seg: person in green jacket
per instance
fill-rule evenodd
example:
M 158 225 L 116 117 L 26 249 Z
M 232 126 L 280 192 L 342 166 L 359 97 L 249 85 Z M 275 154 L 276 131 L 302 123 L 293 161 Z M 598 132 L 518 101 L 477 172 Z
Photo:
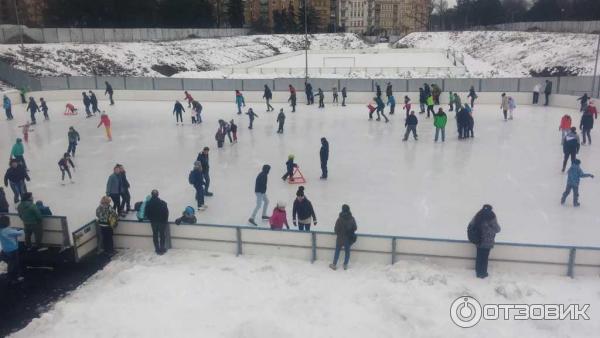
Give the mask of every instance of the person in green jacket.
M 447 121 L 447 116 L 441 107 L 438 109 L 438 113 L 434 114 L 434 126 L 436 129 L 434 142 L 437 142 L 440 131 L 441 131 L 441 138 L 442 142 L 445 142 L 445 128 Z
M 25 169 L 27 169 L 27 167 L 24 158 L 24 152 L 25 152 L 23 143 L 21 138 L 17 138 L 16 141 L 11 150 L 11 159 L 13 158 L 15 159 L 22 164 Z
M 430 118 L 430 112 L 431 114 L 431 115 L 435 115 L 434 106 L 434 100 L 432 95 L 429 95 L 426 100 L 427 110 L 427 118 Z
M 25 233 L 25 244 L 29 250 L 32 248 L 31 243 L 31 239 L 32 233 L 35 237 L 35 248 L 41 248 L 43 235 L 42 220 L 43 219 L 40 211 L 34 203 L 32 193 L 29 192 L 24 194 L 21 202 L 17 208 L 18 213 L 24 225 Z
M 452 91 L 450 91 L 449 94 L 449 111 L 453 111 L 454 109 L 454 105 L 455 99 L 454 95 Z

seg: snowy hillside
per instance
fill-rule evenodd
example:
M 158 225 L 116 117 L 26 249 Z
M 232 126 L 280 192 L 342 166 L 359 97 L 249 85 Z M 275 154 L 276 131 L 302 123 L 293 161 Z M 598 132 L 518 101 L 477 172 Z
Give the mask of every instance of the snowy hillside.
M 34 44 L 26 45 L 23 51 L 16 45 L 0 45 L 0 60 L 8 62 L 17 68 L 41 75 L 90 75 L 151 76 L 155 77 L 168 76 L 178 72 L 191 71 L 206 71 L 302 49 L 304 35 L 254 35 L 215 39 L 196 39 L 168 42 L 89 44 L 74 44 L 70 43 L 54 44 Z M 311 49 L 355 49 L 369 46 L 353 34 L 317 34 L 310 36 Z
M 400 47 L 435 48 L 450 48 L 465 54 L 465 64 L 471 77 L 516 77 L 540 75 L 593 75 L 597 35 L 587 34 L 520 32 L 478 31 L 466 32 L 423 32 L 410 34 L 399 41 L 395 46 Z

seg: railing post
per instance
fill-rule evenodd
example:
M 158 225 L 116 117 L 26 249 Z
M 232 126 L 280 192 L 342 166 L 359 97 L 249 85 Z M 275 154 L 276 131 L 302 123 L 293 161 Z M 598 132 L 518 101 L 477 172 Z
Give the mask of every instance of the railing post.
M 572 278 L 574 278 L 574 266 L 576 254 L 576 250 L 575 248 L 571 248 L 569 254 L 569 258 L 567 275 Z
M 171 233 L 170 229 L 171 225 L 170 223 L 167 223 L 167 226 L 165 230 L 165 236 L 166 246 L 168 249 L 172 249 Z
M 242 249 L 242 241 L 241 230 L 238 226 L 236 229 L 237 251 L 236 257 L 237 256 L 239 256 L 243 254 Z
M 391 259 L 392 265 L 395 264 L 396 260 L 396 252 L 397 244 L 397 240 L 394 236 L 394 238 L 392 238 L 392 252 Z
M 521 78 L 518 78 L 517 81 L 517 92 L 520 92 L 520 89 L 521 85 L 520 87 L 521 81 L 520 82 Z
M 315 232 L 311 232 L 311 246 L 312 250 L 311 263 L 313 263 L 315 262 L 317 258 L 316 245 L 316 234 Z

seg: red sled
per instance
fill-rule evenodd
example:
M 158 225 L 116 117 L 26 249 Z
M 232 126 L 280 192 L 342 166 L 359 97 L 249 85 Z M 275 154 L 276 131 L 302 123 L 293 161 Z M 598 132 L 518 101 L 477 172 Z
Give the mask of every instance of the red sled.
M 303 175 L 299 169 L 299 167 L 295 167 L 294 170 L 293 175 L 288 179 L 288 183 L 291 184 L 301 184 L 306 183 L 306 181 Z

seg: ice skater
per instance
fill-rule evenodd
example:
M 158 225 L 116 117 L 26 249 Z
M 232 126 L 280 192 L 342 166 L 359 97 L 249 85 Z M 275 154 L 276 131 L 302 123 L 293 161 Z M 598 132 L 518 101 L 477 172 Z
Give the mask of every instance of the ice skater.
M 113 98 L 114 91 L 112 86 L 107 82 L 109 81 L 105 81 L 105 96 L 107 95 L 109 96 L 110 104 L 110 105 L 114 105 L 115 104 Z
M 380 86 L 377 82 L 376 85 L 376 97 L 380 98 L 382 94 L 382 91 Z
M 233 119 L 229 122 L 230 126 L 230 129 L 231 133 L 233 136 L 233 142 L 236 143 L 237 143 L 237 125 L 235 124 Z
M 387 101 L 386 105 L 389 105 L 390 107 L 389 115 L 393 115 L 395 111 L 396 102 L 395 99 L 393 95 L 389 95 L 388 97 L 387 95 Z
M 257 176 L 255 181 L 255 185 L 256 205 L 248 221 L 251 225 L 257 226 L 255 219 L 256 215 L 261 207 L 262 206 L 262 220 L 268 220 L 267 212 L 269 201 L 266 193 L 267 189 L 268 175 L 271 167 L 265 163 L 262 168 L 261 172 Z
M 369 120 L 372 120 L 373 113 L 376 111 L 375 103 L 374 101 L 370 101 L 367 106 L 369 113 Z
M 18 238 L 24 235 L 24 231 L 19 229 L 10 227 L 11 223 L 10 218 L 7 216 L 2 214 L 0 217 L 0 241 L 2 244 L 2 250 L 0 253 L 0 261 L 5 261 L 7 264 L 7 280 L 10 285 L 15 285 L 23 280 L 22 273 L 21 259 L 20 258 Z
M 44 118 L 47 122 L 49 120 L 49 116 L 48 113 L 49 109 L 45 100 L 43 99 L 45 98 L 40 98 L 40 106 L 42 113 L 43 111 Z
M 96 128 L 98 128 L 103 125 L 104 125 L 106 134 L 108 141 L 112 141 L 111 125 L 111 121 L 109 117 L 106 113 L 107 112 L 102 112 L 101 116 L 100 117 L 100 121 Z
M 204 204 L 205 188 L 206 183 L 202 171 L 202 165 L 200 161 L 195 161 L 193 169 L 188 176 L 188 180 L 190 184 L 194 187 L 195 191 L 195 198 L 197 202 L 197 209 L 201 211 L 206 210 L 207 207 L 205 203 Z
M 419 114 L 421 114 L 425 113 L 426 109 L 427 96 L 423 88 L 419 88 L 419 103 L 420 109 Z M 407 116 L 409 115 L 407 111 Z
M 533 97 L 532 98 L 532 104 L 538 104 L 539 100 L 539 96 L 541 89 L 541 85 L 540 83 L 536 83 L 533 88 L 532 93 Z
M 407 96 L 405 96 L 404 99 L 404 104 L 403 108 L 405 111 L 405 118 L 407 118 L 409 116 L 411 108 L 411 99 Z
M 71 183 L 74 183 L 72 179 L 72 175 L 69 168 L 69 164 L 75 171 L 75 167 L 69 153 L 64 153 L 63 157 L 58 161 L 58 165 L 62 175 L 61 184 L 64 185 L 65 177 L 65 173 L 67 174 Z
M 119 164 L 119 168 L 120 172 L 119 174 L 121 191 L 120 196 L 121 194 L 121 204 L 120 209 L 124 218 L 128 212 L 132 211 L 131 206 L 131 196 L 129 190 L 131 186 L 127 178 L 126 171 L 123 165 Z
M 381 97 L 375 97 L 374 100 L 376 104 L 376 109 L 377 117 L 376 121 L 380 121 L 382 115 L 384 118 L 386 123 L 388 123 L 390 121 L 384 113 L 385 105 Z
M 434 106 L 434 102 L 433 95 L 430 94 L 427 98 L 426 100 L 427 110 L 427 118 L 430 118 L 430 112 L 432 116 L 434 113 L 435 115 Z
M 471 107 L 474 107 L 474 103 L 475 101 L 478 97 L 474 88 L 474 86 L 471 86 L 469 90 L 469 95 L 468 93 L 467 98 L 470 98 L 470 103 Z M 459 94 L 454 93 L 457 95 Z
M 202 168 L 202 174 L 205 182 L 204 187 L 204 195 L 209 197 L 213 197 L 213 193 L 209 191 L 210 183 L 211 182 L 210 175 L 209 150 L 210 151 L 209 147 L 204 147 L 202 152 L 198 154 L 197 159 L 200 163 Z
M 283 134 L 284 129 L 284 125 L 286 117 L 283 111 L 283 108 L 281 108 L 276 121 L 278 124 L 278 128 L 277 133 Z
M 202 113 L 203 108 L 201 104 L 197 101 L 195 100 L 193 101 L 192 102 L 192 109 L 195 114 L 195 116 L 193 116 L 192 121 L 193 123 L 198 124 L 202 123 L 201 113 Z
M 78 110 L 73 104 L 69 103 L 67 103 L 65 107 L 65 110 L 64 115 L 68 116 L 72 115 L 76 115 L 78 114 Z M 89 117 L 88 115 L 87 117 Z
M 287 214 L 285 208 L 285 202 L 278 201 L 276 206 L 273 210 L 271 217 L 269 219 L 269 223 L 272 230 L 282 230 L 285 224 L 286 229 L 290 229 L 288 223 L 287 218 Z
M 242 114 L 241 108 L 246 106 L 244 97 L 240 91 L 239 90 L 235 90 L 235 99 L 236 105 L 238 109 L 237 114 L 240 115 Z
M 300 186 L 296 193 L 296 198 L 293 205 L 292 217 L 294 226 L 299 228 L 300 231 L 305 231 L 309 232 L 311 227 L 311 222 L 315 227 L 318 223 L 317 219 L 312 203 L 305 196 L 304 187 Z
M 343 107 L 346 106 L 347 92 L 347 91 L 346 87 L 343 87 L 341 91 L 342 97 L 342 105 Z
M 463 110 L 465 111 L 466 131 L 465 135 L 466 134 L 465 138 L 469 137 L 474 138 L 474 120 L 473 116 L 472 111 L 468 104 L 465 104 Z
M 584 95 L 578 98 L 577 97 L 577 101 L 580 101 L 580 112 L 586 112 L 589 99 L 587 93 L 584 93 Z
M 176 100 L 175 105 L 174 103 L 173 113 L 176 117 L 176 125 L 179 125 L 179 121 L 181 121 L 182 126 L 183 124 L 183 120 L 182 113 L 185 112 L 183 105 L 179 102 L 181 101 Z
M 83 104 L 85 108 L 86 116 L 88 117 L 92 116 L 91 110 L 90 108 L 91 104 L 91 100 L 89 96 L 88 96 L 86 92 L 82 92 L 82 98 Z
M 294 156 L 295 155 L 291 154 L 288 157 L 288 159 L 285 164 L 286 166 L 286 171 L 284 175 L 282 176 L 282 180 L 285 181 L 289 179 L 290 183 L 294 181 L 293 173 L 295 168 L 299 167 L 298 166 L 294 161 Z
M 552 92 L 552 88 L 553 84 L 551 81 L 547 80 L 546 79 L 544 90 L 545 97 L 545 101 L 544 106 L 548 106 L 549 102 L 549 99 Z
M 454 93 L 451 91 L 449 91 L 449 112 L 452 112 L 454 109 L 454 101 L 455 101 L 454 97 Z
M 575 159 L 572 164 L 568 171 L 568 175 L 566 188 L 561 198 L 561 206 L 565 203 L 566 199 L 573 190 L 573 204 L 576 208 L 580 206 L 579 199 L 579 187 L 580 179 L 587 177 L 594 178 L 594 175 L 588 173 L 584 173 L 580 166 L 580 159 Z
M 585 145 L 587 140 L 588 141 L 590 146 L 592 144 L 591 133 L 590 133 L 593 128 L 594 123 L 594 119 L 592 113 L 590 113 L 587 109 L 586 112 L 582 115 L 580 123 L 580 129 L 582 133 L 583 137 L 583 141 L 582 144 Z
M 319 104 L 318 108 L 325 108 L 324 101 L 324 94 L 322 89 L 320 88 L 318 88 L 318 92 L 317 94 L 319 98 Z
M 434 142 L 438 142 L 438 134 L 441 134 L 441 141 L 445 143 L 445 128 L 447 121 L 447 116 L 441 107 L 439 107 L 438 112 L 434 115 L 434 119 L 435 135 Z
M 306 97 L 307 105 L 311 105 L 314 104 L 314 97 L 312 85 L 310 83 L 306 82 L 305 85 L 305 93 Z
M 18 127 L 22 129 L 23 139 L 26 142 L 24 143 L 28 143 L 29 136 L 29 132 L 31 132 L 34 130 L 31 128 L 31 124 L 34 124 L 27 121 L 26 123 Z
M 290 83 L 289 85 L 289 91 L 290 95 L 288 99 L 288 103 L 289 101 L 291 108 L 292 106 L 292 113 L 296 111 L 295 110 L 297 102 L 296 90 Z
M 573 164 L 580 149 L 580 140 L 578 134 L 577 136 L 576 127 L 571 127 L 570 131 L 566 135 L 563 142 L 563 150 L 564 156 L 563 161 L 562 172 L 564 172 L 566 168 L 567 161 L 570 156 L 571 164 Z
M 564 139 L 570 130 L 572 125 L 572 120 L 570 116 L 571 115 L 565 114 L 561 119 L 559 127 L 559 131 L 561 132 L 561 145 L 564 141 Z
M 31 181 L 26 169 L 17 159 L 11 159 L 9 168 L 6 171 L 4 177 L 4 186 L 10 186 L 10 187 L 14 194 L 14 203 L 17 204 L 24 194 L 27 193 L 27 187 L 25 181 Z
M 190 108 L 192 107 L 192 103 L 194 100 L 190 93 L 186 90 L 185 92 L 184 90 L 184 101 L 187 101 L 188 103 L 188 108 Z
M 249 116 L 249 125 L 248 129 L 253 129 L 253 123 L 255 118 L 258 118 L 258 115 L 254 113 L 253 109 L 251 108 L 249 108 L 246 114 L 247 115 Z
M 267 107 L 267 112 L 272 111 L 274 111 L 274 107 L 270 104 L 270 102 L 272 99 L 272 92 L 268 85 L 266 84 L 264 85 L 264 89 L 263 98 L 265 99 Z
M 435 105 L 439 105 L 440 103 L 439 99 L 440 99 L 441 92 L 441 88 L 436 84 L 431 84 L 431 92 L 434 102 Z M 434 113 L 435 112 L 432 112 L 432 116 Z
M 35 115 L 37 112 L 40 112 L 39 106 L 38 106 L 33 97 L 29 97 L 29 101 L 26 110 L 31 113 L 30 114 L 31 120 L 31 124 L 36 124 L 36 120 Z
M 218 120 L 219 126 L 215 135 L 215 139 L 217 142 L 217 146 L 218 148 L 222 148 L 224 144 L 226 132 L 224 125 L 224 121 L 222 120 Z
M 24 157 L 25 147 L 24 149 L 23 141 L 21 138 L 17 138 L 14 145 L 12 146 L 10 155 L 10 159 L 14 159 L 18 161 L 27 170 L 27 166 Z
M 391 82 L 388 82 L 386 88 L 386 96 L 389 100 L 389 97 L 393 96 L 393 93 L 392 86 Z
M 507 95 L 505 94 L 507 93 L 502 93 L 501 96 L 501 104 L 500 108 L 501 108 L 503 113 L 504 121 L 508 121 L 507 120 L 508 115 L 507 115 L 509 108 L 509 100 Z
M 333 96 L 333 100 L 332 103 L 335 103 L 337 105 L 339 104 L 338 97 L 338 91 L 337 87 L 333 87 L 332 92 Z
M 89 91 L 90 102 L 91 104 L 92 109 L 92 114 L 100 113 L 99 107 L 98 100 L 94 92 L 90 90 Z
M 12 103 L 10 99 L 7 95 L 3 95 L 3 107 L 5 111 L 5 114 L 7 118 L 7 120 L 11 120 L 14 118 L 12 114 Z
M 458 110 L 463 108 L 462 101 L 458 93 L 454 93 L 453 96 L 453 100 L 456 113 Z
M 321 146 L 319 156 L 320 154 L 320 161 L 322 173 L 320 179 L 327 179 L 328 177 L 328 169 L 327 165 L 329 157 L 329 145 L 328 141 L 325 137 L 321 137 Z
M 75 155 L 77 145 L 80 140 L 80 136 L 78 132 L 71 126 L 70 128 L 69 126 L 68 137 L 68 145 L 67 154 L 69 154 L 74 157 Z
M 416 129 L 418 124 L 418 120 L 413 110 L 410 114 L 409 116 L 405 121 L 406 131 L 404 136 L 403 141 L 407 141 L 410 134 L 411 133 L 412 133 L 415 141 L 419 139 L 417 137 L 417 133 Z
M 515 99 L 511 96 L 509 96 L 508 99 L 509 116 L 509 120 L 513 120 L 513 114 L 516 109 L 516 104 Z

